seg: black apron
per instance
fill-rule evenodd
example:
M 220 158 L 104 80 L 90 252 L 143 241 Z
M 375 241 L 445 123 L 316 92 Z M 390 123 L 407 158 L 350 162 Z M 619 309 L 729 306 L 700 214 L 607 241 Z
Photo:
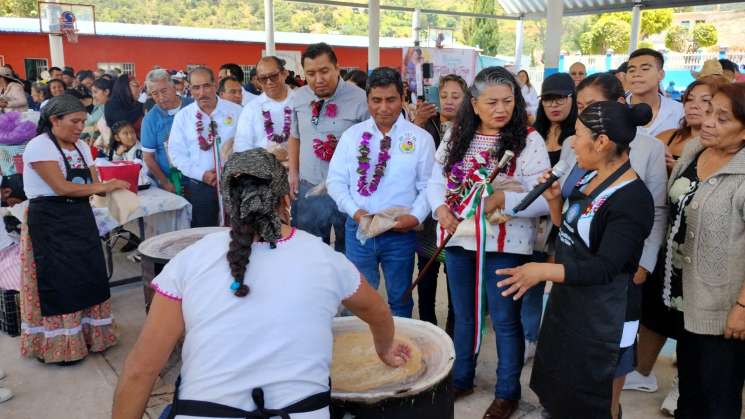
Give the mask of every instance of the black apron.
M 531 377 L 530 385 L 553 419 L 591 419 L 610 418 L 612 386 L 620 354 L 620 342 L 627 311 L 627 289 L 633 274 L 622 273 L 609 284 L 581 286 L 553 284 L 541 329 Z M 594 199 L 628 170 L 631 165 L 627 162 L 586 197 L 576 186 L 568 198 L 568 209 L 564 215 L 559 237 L 556 241 L 556 262 L 561 263 L 565 260 L 587 260 L 595 255 L 584 243 L 577 230 L 577 222 L 585 209 L 589 207 Z
M 329 406 L 331 401 L 331 395 L 330 391 L 314 394 L 291 405 L 281 409 L 265 409 L 263 388 L 256 388 L 252 390 L 251 395 L 257 409 L 249 412 L 241 409 L 216 403 L 192 400 L 183 400 L 179 398 L 179 391 L 181 376 L 176 381 L 174 398 L 170 413 L 167 419 L 175 419 L 177 415 L 204 417 L 267 419 L 278 416 L 283 419 L 290 419 L 290 414 L 312 412 Z
M 28 229 L 32 245 L 35 261 L 41 312 L 43 316 L 50 316 L 73 313 L 99 304 L 109 299 L 110 294 L 105 262 L 97 226 L 88 198 L 73 198 L 61 196 L 31 198 L 28 209 Z M 51 138 L 63 158 L 67 173 L 66 180 L 78 184 L 92 184 L 91 173 L 80 150 L 75 147 L 83 162 L 84 168 L 72 169 L 56 140 Z

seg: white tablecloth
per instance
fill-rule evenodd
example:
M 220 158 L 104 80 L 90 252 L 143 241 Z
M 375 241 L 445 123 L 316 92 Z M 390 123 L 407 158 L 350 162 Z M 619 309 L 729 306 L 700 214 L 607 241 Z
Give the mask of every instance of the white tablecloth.
M 137 220 L 143 217 L 145 225 L 145 236 L 150 237 L 168 232 L 190 228 L 192 208 L 189 202 L 185 198 L 155 187 L 138 192 L 140 206 L 129 217 L 125 226 L 132 232 L 138 232 Z M 115 228 L 120 226 L 119 222 L 110 215 L 107 208 L 92 208 L 95 217 L 100 236 L 104 236 Z M 20 220 L 25 222 L 25 217 L 28 200 L 9 209 L 10 213 Z

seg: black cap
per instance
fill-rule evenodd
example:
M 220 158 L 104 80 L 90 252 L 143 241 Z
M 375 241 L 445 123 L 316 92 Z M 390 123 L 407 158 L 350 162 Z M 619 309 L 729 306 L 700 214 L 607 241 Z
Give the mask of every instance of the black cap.
M 542 84 L 541 96 L 568 96 L 575 93 L 575 85 L 570 75 L 566 73 L 555 73 L 544 80 Z

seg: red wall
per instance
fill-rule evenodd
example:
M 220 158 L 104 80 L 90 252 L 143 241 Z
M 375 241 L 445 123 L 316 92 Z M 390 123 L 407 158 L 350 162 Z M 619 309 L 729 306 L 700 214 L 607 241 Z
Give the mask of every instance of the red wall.
M 157 65 L 169 69 L 185 69 L 187 64 L 205 64 L 216 70 L 221 64 L 231 62 L 242 64 L 254 64 L 260 59 L 264 44 L 215 41 L 178 40 L 164 39 L 112 37 L 108 36 L 90 36 L 80 35 L 78 44 L 70 44 L 64 41 L 65 64 L 77 69 L 96 69 L 99 62 L 134 62 L 137 79 L 142 80 L 150 69 Z M 22 34 L 0 33 L 0 54 L 21 76 L 25 78 L 24 58 L 43 58 L 50 59 L 48 36 L 44 34 Z M 340 66 L 367 69 L 367 48 L 334 47 Z M 402 53 L 400 48 L 386 48 L 381 50 L 380 61 L 382 66 L 401 67 Z M 304 45 L 277 44 L 277 50 L 304 50 Z

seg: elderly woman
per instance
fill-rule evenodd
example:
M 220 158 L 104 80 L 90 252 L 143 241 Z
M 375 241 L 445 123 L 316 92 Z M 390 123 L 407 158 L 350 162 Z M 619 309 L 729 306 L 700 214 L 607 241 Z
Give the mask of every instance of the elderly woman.
M 625 374 L 633 369 L 634 352 L 633 345 L 639 323 L 632 318 L 640 303 L 632 295 L 632 281 L 647 237 L 652 229 L 654 217 L 653 198 L 644 183 L 632 168 L 629 157 L 629 144 L 634 140 L 638 126 L 648 123 L 652 115 L 650 107 L 644 104 L 630 108 L 616 101 L 601 101 L 588 106 L 579 116 L 572 145 L 578 165 L 589 172 L 575 186 L 562 208 L 561 187 L 556 183 L 544 196 L 550 201 L 552 220 L 560 229 L 556 245 L 556 264 L 531 263 L 512 269 L 500 269 L 496 274 L 510 276 L 497 284 L 506 290 L 501 294 L 518 299 L 534 286 L 549 281 L 554 282 L 548 302 L 531 377 L 531 387 L 553 419 L 621 417 L 619 398 Z
M 665 300 L 673 307 L 682 310 L 684 325 L 677 347 L 680 394 L 675 417 L 680 419 L 707 418 L 737 419 L 741 417 L 743 384 L 745 380 L 745 256 L 745 130 L 745 85 L 723 85 L 711 100 L 711 106 L 702 121 L 700 138 L 691 140 L 672 171 L 669 183 L 672 226 L 668 236 L 668 250 L 665 267 Z
M 450 128 L 467 94 L 468 86 L 463 78 L 453 73 L 439 78 L 439 106 L 440 112 L 431 104 L 425 104 L 421 106 L 413 122 L 427 131 L 434 139 L 435 147 L 439 147 L 443 137 Z M 440 261 L 435 261 L 418 286 L 418 302 L 419 316 L 421 320 L 437 324 L 437 320 L 435 312 L 435 299 L 440 265 Z M 418 269 L 421 271 L 434 255 L 437 246 L 436 229 L 436 222 L 429 216 L 424 223 L 422 231 L 417 233 L 417 241 Z M 446 330 L 449 335 L 453 336 L 453 309 L 450 300 L 450 290 L 448 285 L 448 311 L 446 323 Z
M 25 112 L 28 108 L 27 98 L 24 90 L 23 83 L 13 75 L 12 69 L 5 67 L 0 67 L 0 112 Z
M 27 223 L 23 228 L 21 243 L 22 273 L 21 308 L 22 324 L 21 355 L 38 358 L 42 362 L 67 364 L 81 360 L 90 352 L 100 352 L 117 343 L 111 312 L 108 278 L 97 227 L 89 201 L 89 196 L 129 187 L 124 181 L 99 182 L 89 148 L 80 138 L 86 116 L 85 108 L 77 98 L 67 95 L 51 98 L 42 111 L 38 128 L 39 135 L 29 142 L 24 152 L 24 189 L 29 201 Z
M 394 341 L 394 325 L 388 306 L 344 256 L 331 249 L 318 238 L 290 226 L 290 202 L 287 172 L 272 154 L 261 148 L 233 154 L 225 165 L 222 176 L 223 196 L 231 218 L 232 230 L 209 235 L 172 259 L 152 284 L 156 292 L 145 326 L 126 362 L 116 391 L 113 412 L 113 419 L 141 419 L 153 385 L 173 348 L 184 333 L 183 364 L 170 418 L 203 417 L 267 417 L 329 418 L 329 381 L 332 346 L 332 319 L 341 303 L 369 324 L 380 360 L 393 367 L 404 365 L 410 356 L 410 347 Z

